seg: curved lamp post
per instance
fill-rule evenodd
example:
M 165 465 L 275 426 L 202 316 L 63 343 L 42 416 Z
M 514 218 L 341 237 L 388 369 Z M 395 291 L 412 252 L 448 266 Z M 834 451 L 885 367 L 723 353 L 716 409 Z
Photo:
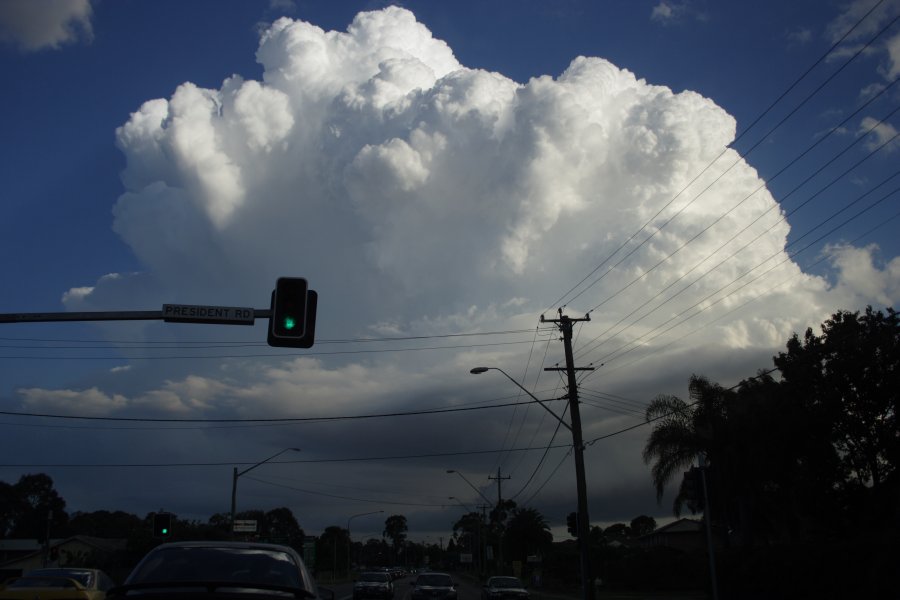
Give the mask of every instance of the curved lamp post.
M 347 573 L 349 577 L 351 561 L 351 557 L 352 539 L 350 531 L 350 523 L 354 518 L 369 515 L 384 513 L 384 510 L 379 510 L 370 512 L 355 514 L 349 517 L 347 521 L 348 543 L 348 550 L 347 554 L 348 558 Z
M 456 497 L 452 496 L 451 496 L 447 498 L 449 499 L 447 500 L 453 500 L 459 504 L 461 506 L 471 513 L 472 512 L 474 512 L 469 506 Z
M 498 371 L 549 412 L 572 433 L 574 458 L 575 457 L 578 518 L 578 534 L 582 579 L 583 600 L 590 600 L 593 596 L 590 579 L 590 562 L 588 538 L 589 530 L 589 518 L 587 504 L 586 482 L 583 456 L 584 446 L 582 439 L 580 416 L 577 403 L 577 394 L 575 390 L 575 382 L 570 372 L 570 383 L 569 404 L 571 419 L 571 425 L 567 423 L 517 381 L 502 369 L 495 367 L 477 367 L 470 370 L 470 374 L 481 374 L 491 370 Z
M 454 473 L 458 475 L 477 493 L 490 505 L 493 505 L 492 501 L 490 500 L 460 472 L 452 469 L 447 469 L 446 473 L 450 474 Z
M 285 448 L 277 453 L 251 466 L 244 470 L 239 472 L 237 467 L 233 467 L 233 481 L 231 501 L 231 516 L 230 520 L 232 529 L 231 534 L 233 536 L 234 523 L 236 511 L 236 502 L 237 482 L 239 477 L 256 468 L 270 461 L 284 453 L 289 451 L 300 452 L 301 450 L 297 448 Z
M 476 367 L 470 370 L 470 374 L 481 374 L 490 370 L 494 370 L 498 371 L 523 391 L 546 410 L 564 426 L 572 432 L 572 427 L 567 423 L 538 398 L 502 369 L 495 367 Z

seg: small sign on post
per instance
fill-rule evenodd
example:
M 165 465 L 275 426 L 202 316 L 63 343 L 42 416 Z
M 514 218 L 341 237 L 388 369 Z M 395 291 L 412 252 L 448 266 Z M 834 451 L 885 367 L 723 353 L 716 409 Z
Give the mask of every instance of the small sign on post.
M 257 530 L 257 520 L 235 520 L 233 526 L 233 532 L 255 533 Z

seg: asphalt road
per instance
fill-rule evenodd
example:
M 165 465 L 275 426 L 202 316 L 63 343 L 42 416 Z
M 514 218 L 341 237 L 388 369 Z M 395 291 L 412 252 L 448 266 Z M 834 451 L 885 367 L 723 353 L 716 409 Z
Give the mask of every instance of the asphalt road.
M 458 585 L 458 600 L 480 600 L 481 590 L 480 586 L 476 583 L 462 577 L 451 574 Z M 319 582 L 320 586 L 333 590 L 335 594 L 335 600 L 352 600 L 352 592 L 353 586 L 352 582 L 331 584 L 324 582 Z M 410 600 L 410 593 L 415 577 L 409 576 L 394 581 L 395 592 L 394 600 Z

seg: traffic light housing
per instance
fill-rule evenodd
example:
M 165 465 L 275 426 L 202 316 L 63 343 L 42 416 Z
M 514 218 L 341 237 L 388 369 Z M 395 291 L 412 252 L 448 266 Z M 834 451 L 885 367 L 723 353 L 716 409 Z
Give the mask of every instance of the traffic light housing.
M 173 514 L 169 513 L 155 513 L 153 517 L 153 537 L 163 538 L 170 537 L 172 533 Z
M 567 525 L 567 529 L 571 536 L 578 538 L 577 512 L 573 512 L 568 514 L 566 519 Z
M 309 290 L 306 279 L 281 277 L 277 280 L 275 289 L 272 294 L 270 319 L 268 335 L 268 342 L 269 346 L 310 348 L 314 343 L 317 300 L 317 293 L 313 290 Z

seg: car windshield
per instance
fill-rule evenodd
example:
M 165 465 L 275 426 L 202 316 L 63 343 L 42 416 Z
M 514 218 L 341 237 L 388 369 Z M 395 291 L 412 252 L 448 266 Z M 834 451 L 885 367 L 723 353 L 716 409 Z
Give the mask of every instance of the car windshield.
M 390 582 L 390 576 L 385 573 L 363 573 L 359 576 L 358 581 L 365 582 Z
M 86 587 L 91 587 L 93 579 L 93 575 L 92 571 L 67 569 L 41 569 L 27 573 L 24 579 L 20 579 L 12 583 L 7 587 L 71 587 L 71 584 L 65 579 L 74 580 Z
M 428 574 L 426 575 L 420 575 L 417 580 L 416 585 L 421 586 L 446 586 L 448 587 L 452 585 L 452 581 L 450 576 L 442 574 Z
M 496 588 L 522 588 L 522 584 L 517 578 L 513 577 L 494 577 L 489 582 L 489 586 Z
M 298 567 L 287 553 L 262 549 L 201 547 L 174 547 L 162 549 L 152 553 L 129 577 L 128 584 L 163 582 L 223 581 L 302 587 Z

